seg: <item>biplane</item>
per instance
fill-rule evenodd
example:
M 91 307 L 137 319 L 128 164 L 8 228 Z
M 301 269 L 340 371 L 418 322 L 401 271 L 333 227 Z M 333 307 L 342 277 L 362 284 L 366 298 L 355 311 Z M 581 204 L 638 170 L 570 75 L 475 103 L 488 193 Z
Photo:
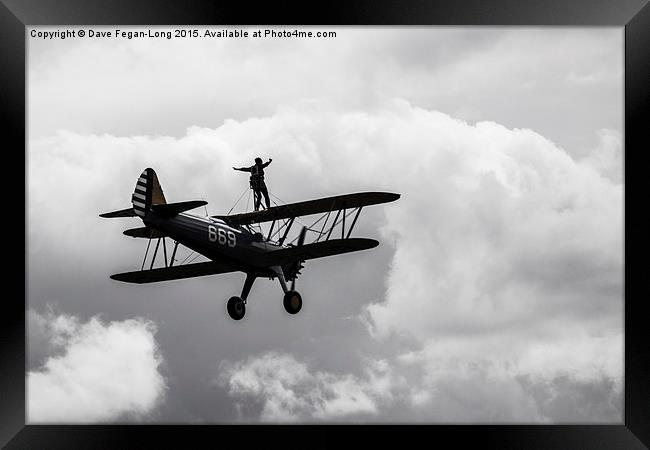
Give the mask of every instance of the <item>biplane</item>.
M 379 242 L 373 239 L 350 237 L 362 209 L 367 206 L 395 201 L 401 195 L 387 192 L 362 192 L 274 206 L 258 211 L 230 215 L 200 216 L 186 212 L 208 204 L 202 200 L 167 203 L 156 173 L 152 168 L 146 168 L 138 179 L 132 197 L 132 208 L 101 214 L 105 218 L 140 217 L 145 227 L 127 229 L 123 233 L 129 237 L 149 239 L 141 270 L 110 275 L 111 280 L 141 284 L 236 272 L 243 272 L 246 276 L 241 294 L 230 298 L 227 303 L 227 311 L 232 319 L 239 320 L 244 317 L 248 295 L 256 278 L 278 279 L 284 293 L 283 304 L 287 313 L 296 314 L 302 309 L 302 297 L 295 289 L 296 279 L 307 260 L 375 248 Z M 210 261 L 174 265 L 179 244 L 208 259 Z M 303 226 L 299 233 L 288 243 L 288 237 L 294 223 L 299 217 L 320 214 L 320 218 L 309 226 Z M 165 267 L 153 267 L 162 240 Z M 157 241 L 149 269 L 144 269 L 152 239 Z M 171 259 L 167 258 L 167 237 L 174 241 Z M 308 231 L 315 235 L 311 242 L 305 242 Z M 262 232 L 261 223 L 270 223 L 266 232 Z M 339 227 L 341 235 L 337 239 Z M 346 219 L 349 225 L 346 230 Z

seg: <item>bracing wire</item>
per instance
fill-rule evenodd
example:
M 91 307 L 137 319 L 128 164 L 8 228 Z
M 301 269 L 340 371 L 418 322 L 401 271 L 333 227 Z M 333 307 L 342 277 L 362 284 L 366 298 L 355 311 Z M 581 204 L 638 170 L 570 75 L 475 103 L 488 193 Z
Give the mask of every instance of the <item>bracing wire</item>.
M 196 252 L 193 251 L 187 255 L 179 265 L 183 265 L 188 259 L 189 258 Z
M 327 216 L 327 213 L 324 213 L 314 222 L 309 226 L 305 226 L 305 228 L 309 231 L 318 232 L 318 230 L 311 228 L 317 224 Z M 299 235 L 293 238 L 289 243 L 291 244 L 299 238 Z
M 202 255 L 198 253 L 187 263 L 189 264 L 193 262 L 195 260 L 200 256 Z
M 248 186 L 242 193 L 238 199 L 228 212 L 227 215 L 229 215 L 237 205 L 241 199 L 242 199 L 247 190 L 249 190 Z M 247 205 L 247 210 L 248 208 L 248 203 Z M 207 214 L 207 210 L 206 208 L 206 212 Z
M 319 223 L 322 219 L 326 217 L 330 213 L 324 213 L 320 218 L 310 225 L 307 230 L 319 233 L 319 237 L 326 233 L 322 231 L 310 228 Z M 333 223 L 329 228 L 333 229 L 335 227 L 343 221 L 343 216 L 342 218 Z M 351 209 L 344 214 L 345 218 L 349 217 L 351 215 L 355 212 L 355 209 Z M 297 240 L 298 236 L 297 235 L 294 239 L 289 242 L 290 244 Z M 324 231 L 324 226 L 323 229 Z
M 278 200 L 283 204 L 285 204 L 287 203 L 275 195 L 273 193 L 269 192 L 270 197 L 272 197 Z M 308 226 L 298 217 L 297 216 L 295 220 L 299 223 L 304 226 Z M 280 206 L 279 204 L 274 201 L 273 202 L 276 206 Z

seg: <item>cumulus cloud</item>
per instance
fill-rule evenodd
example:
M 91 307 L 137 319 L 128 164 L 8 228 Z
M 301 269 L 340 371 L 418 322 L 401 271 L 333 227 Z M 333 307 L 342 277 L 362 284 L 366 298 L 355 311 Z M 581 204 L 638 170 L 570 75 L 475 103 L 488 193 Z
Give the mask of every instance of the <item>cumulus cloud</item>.
M 463 405 L 470 415 L 479 413 L 478 406 L 489 404 L 494 391 L 476 388 L 484 380 L 494 384 L 494 389 L 522 390 L 517 377 L 522 376 L 542 382 L 563 376 L 575 383 L 607 381 L 619 406 L 594 419 L 620 421 L 622 405 L 622 246 L 622 189 L 616 164 L 577 163 L 564 150 L 531 130 L 512 130 L 486 121 L 473 126 L 433 112 L 413 111 L 430 125 L 409 135 L 421 152 L 406 152 L 418 164 L 402 165 L 401 188 L 408 193 L 400 202 L 400 209 L 388 209 L 384 235 L 394 240 L 396 249 L 387 281 L 386 299 L 366 307 L 370 330 L 381 340 L 393 334 L 413 336 L 423 347 L 419 361 L 426 369 L 425 383 L 438 388 L 443 382 L 465 380 L 458 392 L 473 392 Z M 545 417 L 535 408 L 506 415 L 508 419 L 527 421 Z M 604 148 L 621 148 L 615 133 L 601 133 Z M 498 419 L 505 409 L 496 406 L 481 416 L 486 420 Z M 454 387 L 449 387 L 438 390 L 446 396 Z M 427 151 L 421 143 L 429 141 L 431 150 Z
M 467 123 L 440 112 L 416 107 L 403 100 L 393 99 L 368 110 L 339 110 L 328 101 L 304 101 L 292 106 L 278 107 L 273 115 L 241 121 L 229 120 L 217 128 L 191 127 L 183 137 L 87 135 L 65 132 L 30 142 L 30 214 L 54 214 L 62 207 L 101 211 L 126 207 L 136 175 L 147 165 L 157 170 L 169 201 L 203 198 L 211 202 L 212 213 L 225 212 L 246 184 L 234 182 L 231 166 L 242 165 L 258 155 L 271 155 L 275 161 L 268 178 L 271 191 L 289 201 L 359 190 L 388 190 L 403 194 L 399 202 L 369 211 L 373 224 L 362 225 L 358 232 L 381 233 L 383 243 L 396 249 L 386 278 L 385 298 L 368 300 L 361 314 L 378 346 L 397 337 L 408 343 L 388 362 L 414 371 L 409 408 L 420 408 L 421 416 L 434 420 L 527 421 L 565 420 L 572 411 L 589 411 L 594 421 L 620 420 L 622 375 L 622 221 L 623 190 L 615 162 L 621 139 L 616 133 L 600 133 L 601 144 L 590 158 L 576 160 L 554 143 L 531 129 L 511 129 L 494 122 Z M 316 371 L 287 355 L 274 354 L 235 364 L 227 386 L 234 396 L 261 397 L 263 420 L 295 420 L 379 415 L 384 397 L 371 391 L 367 375 L 335 376 L 325 371 Z M 76 241 L 79 234 L 62 220 L 43 230 L 30 229 L 31 250 L 46 259 L 52 239 Z M 113 242 L 89 239 L 88 245 L 111 258 Z M 567 386 L 576 386 L 584 393 L 560 403 L 548 400 L 568 390 Z M 81 219 L 90 229 L 96 216 Z M 55 251 L 74 251 L 74 247 L 62 246 Z M 592 387 L 603 395 L 590 398 Z M 53 196 L 62 200 L 54 205 L 49 199 Z
M 32 423 L 91 423 L 143 418 L 154 410 L 164 396 L 165 381 L 159 370 L 162 360 L 154 337 L 156 330 L 154 323 L 138 318 L 106 323 L 97 316 L 85 322 L 74 316 L 55 313 L 51 310 L 43 314 L 30 309 L 29 313 L 30 335 L 46 337 L 48 348 L 56 354 L 47 358 L 43 365 L 27 372 L 27 422 Z M 30 348 L 40 341 L 30 339 Z
M 291 354 L 280 352 L 269 352 L 258 356 L 250 357 L 242 361 L 221 363 L 218 383 L 226 387 L 229 393 L 235 400 L 242 420 L 261 420 L 267 422 L 301 422 L 319 420 L 335 421 L 369 419 L 378 415 L 381 403 L 390 402 L 394 395 L 393 391 L 403 386 L 404 380 L 395 376 L 385 360 L 368 360 L 366 372 L 362 378 L 349 374 L 339 374 L 313 369 L 308 363 L 298 360 Z
M 406 332 L 425 340 L 451 333 L 516 330 L 534 323 L 541 330 L 550 323 L 575 320 L 587 323 L 611 317 L 616 327 L 621 325 L 611 313 L 621 311 L 622 261 L 622 188 L 589 166 L 577 163 L 560 148 L 531 130 L 511 130 L 494 123 L 482 123 L 472 126 L 435 113 L 415 111 L 421 119 L 430 118 L 429 124 L 402 146 L 408 147 L 406 161 L 417 161 L 417 164 L 401 164 L 400 187 L 407 192 L 400 201 L 399 209 L 388 209 L 384 233 L 396 241 L 396 251 L 389 276 L 386 302 L 369 306 L 368 311 L 379 332 Z M 415 308 L 417 315 L 403 314 Z
M 530 28 L 400 27 L 336 27 L 336 39 L 252 39 L 89 40 L 77 39 L 53 40 L 29 39 L 29 134 L 34 137 L 50 136 L 58 129 L 71 129 L 88 133 L 128 135 L 145 133 L 181 135 L 190 125 L 213 126 L 229 118 L 241 119 L 271 115 L 278 104 L 291 104 L 302 99 L 329 99 L 342 109 L 374 107 L 386 98 L 401 97 L 420 107 L 439 110 L 467 120 L 493 120 L 511 127 L 530 126 L 579 154 L 594 142 L 593 129 L 622 126 L 622 30 L 610 28 L 566 28 L 549 30 Z
M 597 132 L 599 139 L 599 145 L 583 158 L 582 162 L 592 166 L 600 173 L 607 177 L 617 184 L 623 182 L 623 153 L 621 133 L 615 130 L 609 129 L 602 129 Z
M 538 422 L 571 423 L 581 422 L 618 423 L 622 420 L 622 337 L 621 332 L 601 339 L 577 334 L 570 338 L 561 336 L 542 344 L 530 338 L 508 339 L 498 336 L 486 336 L 436 340 L 425 343 L 422 351 L 404 353 L 397 357 L 398 362 L 417 367 L 421 371 L 416 383 L 424 398 L 418 403 L 426 408 L 426 414 L 431 420 L 439 422 L 534 423 Z

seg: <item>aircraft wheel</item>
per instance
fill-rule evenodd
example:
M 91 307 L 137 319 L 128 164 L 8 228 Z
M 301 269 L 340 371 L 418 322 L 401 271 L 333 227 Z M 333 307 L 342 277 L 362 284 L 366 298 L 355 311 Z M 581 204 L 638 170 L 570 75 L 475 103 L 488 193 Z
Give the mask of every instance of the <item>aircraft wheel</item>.
M 288 291 L 284 296 L 283 302 L 285 310 L 290 314 L 297 314 L 301 310 L 302 304 L 302 299 L 300 294 L 296 291 Z
M 232 319 L 236 320 L 240 320 L 244 317 L 245 313 L 245 305 L 243 301 L 240 297 L 233 296 L 228 300 L 227 307 L 228 313 Z

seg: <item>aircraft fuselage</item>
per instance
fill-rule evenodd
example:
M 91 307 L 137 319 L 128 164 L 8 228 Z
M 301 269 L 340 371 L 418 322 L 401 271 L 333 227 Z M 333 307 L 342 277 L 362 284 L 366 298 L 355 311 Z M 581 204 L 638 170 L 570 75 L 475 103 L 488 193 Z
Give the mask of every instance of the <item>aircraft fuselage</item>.
M 266 267 L 262 257 L 266 252 L 282 248 L 281 246 L 264 241 L 260 235 L 256 235 L 241 227 L 235 228 L 218 219 L 200 217 L 185 213 L 181 213 L 171 217 L 162 217 L 152 210 L 143 220 L 146 225 L 159 230 L 167 236 L 196 252 L 214 261 L 228 261 L 241 266 L 244 271 L 251 266 L 260 269 Z

